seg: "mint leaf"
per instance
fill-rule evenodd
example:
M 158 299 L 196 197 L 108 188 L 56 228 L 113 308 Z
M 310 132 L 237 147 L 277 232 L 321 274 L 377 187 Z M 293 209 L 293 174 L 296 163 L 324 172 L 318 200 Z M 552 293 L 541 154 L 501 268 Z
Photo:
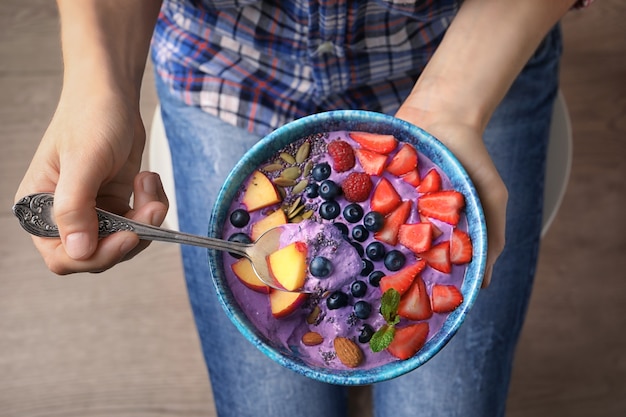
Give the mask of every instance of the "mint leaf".
M 387 348 L 391 343 L 395 335 L 395 327 L 392 325 L 385 324 L 377 331 L 373 335 L 369 342 L 371 350 L 374 352 L 379 352 Z
M 393 288 L 389 288 L 383 295 L 382 294 L 380 311 L 382 315 L 386 322 L 392 324 L 396 324 L 399 320 L 397 313 L 398 308 L 400 301 L 400 293 Z
M 387 348 L 391 343 L 395 335 L 395 325 L 400 322 L 400 318 L 397 313 L 401 297 L 399 292 L 391 287 L 382 295 L 381 300 L 380 312 L 386 322 L 380 329 L 373 334 L 369 342 L 371 350 L 374 352 L 379 352 Z

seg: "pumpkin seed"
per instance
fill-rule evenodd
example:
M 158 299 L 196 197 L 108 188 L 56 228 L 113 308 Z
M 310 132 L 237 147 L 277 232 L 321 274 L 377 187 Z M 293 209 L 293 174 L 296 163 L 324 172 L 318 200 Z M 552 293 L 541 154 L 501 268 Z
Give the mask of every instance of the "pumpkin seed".
M 296 200 L 295 199 L 291 205 L 290 205 L 288 210 L 288 214 L 292 213 L 299 206 L 301 201 L 301 197 L 299 196 Z
M 306 322 L 311 325 L 316 323 L 321 312 L 321 308 L 317 305 L 316 305 L 307 317 Z
M 290 212 L 287 217 L 292 219 L 296 217 L 301 217 L 300 214 L 304 209 L 306 207 L 303 205 L 301 205 L 299 206 L 293 210 L 290 210 Z
M 304 190 L 308 184 L 308 181 L 303 179 L 299 182 L 293 187 L 292 192 L 295 194 L 297 194 L 303 191 L 305 191 Z
M 272 163 L 263 167 L 262 169 L 267 172 L 273 172 L 281 170 L 283 167 L 283 165 L 278 163 Z
M 309 155 L 310 151 L 310 146 L 311 146 L 309 141 L 305 141 L 298 149 L 295 156 L 296 163 L 301 163 L 305 161 Z
M 295 180 L 300 177 L 301 172 L 299 167 L 295 166 L 291 166 L 293 167 L 286 168 L 281 174 L 281 176 L 288 179 Z
M 296 181 L 292 179 L 285 178 L 281 176 L 282 177 L 275 178 L 274 181 L 275 184 L 282 187 L 290 187 L 295 185 L 296 183 Z
M 296 162 L 295 158 L 290 154 L 285 152 L 281 152 L 280 154 L 280 158 L 282 159 L 286 162 L 290 164 L 295 164 Z
M 303 169 L 303 176 L 305 176 L 305 177 L 309 175 L 311 171 L 313 166 L 312 161 L 309 160 L 305 165 Z

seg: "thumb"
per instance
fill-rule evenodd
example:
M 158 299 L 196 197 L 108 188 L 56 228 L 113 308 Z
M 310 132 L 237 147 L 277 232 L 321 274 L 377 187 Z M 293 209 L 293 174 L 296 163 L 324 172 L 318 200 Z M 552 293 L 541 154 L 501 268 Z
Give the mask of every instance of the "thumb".
M 98 223 L 96 211 L 96 197 L 104 177 L 98 173 L 97 165 L 91 161 L 82 161 L 78 158 L 68 158 L 62 162 L 58 183 L 55 190 L 54 209 L 54 214 L 63 246 L 68 256 L 73 259 L 80 260 L 88 259 L 96 250 L 98 243 Z

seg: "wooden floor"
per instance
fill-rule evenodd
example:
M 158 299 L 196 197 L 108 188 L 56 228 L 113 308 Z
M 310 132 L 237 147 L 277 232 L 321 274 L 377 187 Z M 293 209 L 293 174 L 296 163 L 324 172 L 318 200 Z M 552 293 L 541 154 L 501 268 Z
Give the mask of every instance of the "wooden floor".
M 0 136 L 4 151 L 0 153 L 0 345 L 0 416 L 22 417 L 111 416 L 215 416 L 209 387 L 185 291 L 177 247 L 155 243 L 143 256 L 100 275 L 52 276 L 10 213 L 15 189 L 53 112 L 60 88 L 61 74 L 56 10 L 51 0 L 1 0 L 0 11 Z M 509 417 L 577 417 L 626 415 L 626 146 L 626 3 L 622 0 L 598 0 L 588 11 L 571 13 L 564 20 L 566 47 L 562 71 L 562 86 L 572 116 L 575 147 L 571 181 L 560 212 L 543 243 L 535 290 L 517 356 L 508 409 Z M 156 100 L 148 79 L 142 104 L 148 125 Z M 360 396 L 353 414 L 367 417 L 366 396 Z

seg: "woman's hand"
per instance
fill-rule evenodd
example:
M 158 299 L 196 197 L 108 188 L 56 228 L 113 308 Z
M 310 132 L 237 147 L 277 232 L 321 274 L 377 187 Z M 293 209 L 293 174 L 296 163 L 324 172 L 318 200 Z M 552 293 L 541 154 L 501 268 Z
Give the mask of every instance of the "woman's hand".
M 464 166 L 477 188 L 486 218 L 488 238 L 488 249 L 486 270 L 483 287 L 490 284 L 493 265 L 504 247 L 507 191 L 482 141 L 482 135 L 494 111 L 523 67 L 546 34 L 572 6 L 576 0 L 545 1 L 541 0 L 465 0 L 448 29 L 435 53 L 420 76 L 414 88 L 397 113 L 398 117 L 419 126 L 441 140 L 455 155 Z
M 102 271 L 132 256 L 147 246 L 147 242 L 140 242 L 134 233 L 120 232 L 98 241 L 96 206 L 141 222 L 160 226 L 169 206 L 157 174 L 139 172 L 145 140 L 145 133 L 139 111 L 139 93 L 150 41 L 160 6 L 160 0 L 127 1 L 123 0 L 57 0 L 61 22 L 61 36 L 64 66 L 63 88 L 57 109 L 16 194 L 16 200 L 34 192 L 51 192 L 55 193 L 54 212 L 61 239 L 32 238 L 51 271 L 60 274 L 87 271 L 95 272 Z M 134 198 L 133 209 L 128 205 L 132 194 Z
M 160 225 L 164 219 L 168 208 L 167 200 L 157 174 L 145 172 L 138 174 L 145 140 L 145 131 L 135 104 L 112 92 L 73 88 L 62 93 L 58 108 L 17 191 L 16 200 L 28 194 L 38 192 L 55 192 L 54 212 L 61 239 L 32 238 L 50 270 L 58 274 L 87 271 L 99 272 L 133 256 L 148 245 L 131 232 L 120 232 L 101 240 L 97 236 L 98 227 L 95 206 L 153 225 Z M 134 194 L 134 208 L 129 207 L 130 195 Z
M 488 240 L 488 248 L 485 275 L 483 281 L 483 288 L 488 286 L 491 280 L 493 265 L 504 248 L 505 237 L 506 208 L 508 196 L 507 190 L 486 149 L 482 139 L 482 132 L 472 126 L 443 120 L 436 120 L 436 115 L 429 114 L 410 107 L 405 104 L 399 110 L 395 116 L 422 128 L 437 138 L 449 148 L 465 168 L 472 179 L 480 197 L 486 221 Z

